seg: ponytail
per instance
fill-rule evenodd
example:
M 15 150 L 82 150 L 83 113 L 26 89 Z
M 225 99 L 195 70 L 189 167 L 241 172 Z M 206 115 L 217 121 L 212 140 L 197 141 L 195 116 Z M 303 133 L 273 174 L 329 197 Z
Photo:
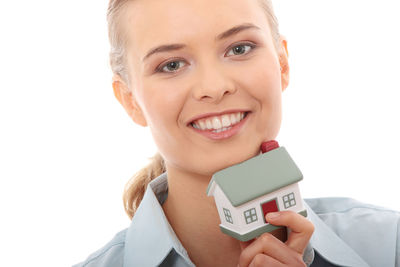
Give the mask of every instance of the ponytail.
M 125 186 L 123 194 L 123 202 L 125 211 L 131 220 L 139 205 L 142 200 L 148 184 L 155 178 L 165 172 L 165 166 L 164 161 L 160 154 L 156 153 L 150 160 L 152 161 L 148 165 L 136 173 L 128 182 Z

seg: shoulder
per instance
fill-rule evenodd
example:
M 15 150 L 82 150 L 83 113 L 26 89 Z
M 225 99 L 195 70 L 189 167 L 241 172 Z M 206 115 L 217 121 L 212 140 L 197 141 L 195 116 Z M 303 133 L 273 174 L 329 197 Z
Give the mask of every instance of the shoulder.
M 390 222 L 395 222 L 392 220 L 400 219 L 400 212 L 396 211 L 386 208 L 366 203 L 361 202 L 351 198 L 337 197 L 326 198 L 315 198 L 305 199 L 306 202 L 315 213 L 321 218 L 325 219 L 329 217 L 336 216 L 343 214 L 347 216 L 352 215 L 365 216 L 365 218 L 372 217 L 368 219 L 375 218 L 380 220 L 377 221 L 384 221 L 386 218 Z M 378 216 L 382 216 L 384 217 L 379 219 Z
M 315 198 L 311 199 L 305 199 L 305 201 L 317 216 L 346 243 L 365 259 L 373 266 L 393 266 L 395 262 L 400 261 L 400 212 L 348 198 Z M 379 265 L 383 262 L 390 264 L 388 265 Z
M 352 227 L 356 227 L 360 229 L 371 230 L 375 228 L 380 229 L 385 226 L 386 227 L 386 231 L 391 230 L 397 233 L 400 219 L 400 212 L 386 208 L 366 203 L 361 202 L 351 198 L 321 198 L 305 199 L 306 202 L 310 207 L 318 216 L 321 219 L 333 229 L 338 232 L 343 231 Z
M 339 234 L 345 231 L 350 231 L 362 234 L 364 230 L 369 232 L 369 234 L 385 232 L 395 236 L 399 234 L 400 212 L 386 208 L 366 203 L 361 202 L 351 198 L 336 197 L 334 198 L 319 198 L 305 199 L 306 202 L 317 215 L 323 221 L 332 229 Z
M 124 250 L 125 244 L 125 238 L 127 230 L 128 229 L 124 229 L 116 234 L 107 244 L 98 250 L 88 256 L 87 260 L 72 266 L 75 267 L 95 267 L 93 266 L 100 267 L 105 266 L 122 267 L 123 265 Z
M 343 212 L 351 211 L 353 209 L 362 209 L 367 210 L 371 212 L 387 212 L 399 215 L 399 211 L 396 211 L 386 208 L 363 202 L 356 200 L 352 198 L 342 197 L 324 197 L 322 198 L 311 198 L 305 199 L 308 205 L 312 208 L 315 213 Z

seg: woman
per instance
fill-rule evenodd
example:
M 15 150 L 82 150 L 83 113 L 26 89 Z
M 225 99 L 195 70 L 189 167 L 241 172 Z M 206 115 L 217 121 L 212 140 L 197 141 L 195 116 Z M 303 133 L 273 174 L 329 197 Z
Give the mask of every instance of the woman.
M 109 34 L 112 50 L 110 55 L 113 74 L 113 87 L 115 96 L 136 124 L 149 127 L 159 151 L 150 166 L 138 173 L 127 187 L 124 197 L 126 211 L 132 219 L 131 226 L 118 234 L 109 244 L 89 257 L 81 266 L 296 266 L 392 266 L 399 263 L 397 222 L 400 214 L 345 199 L 308 199 L 305 204 L 309 215 L 307 219 L 293 212 L 286 211 L 267 215 L 266 220 L 272 224 L 285 226 L 292 230 L 287 237 L 280 231 L 265 234 L 248 242 L 239 242 L 219 230 L 219 216 L 212 198 L 205 196 L 206 189 L 212 175 L 219 170 L 246 160 L 259 154 L 260 143 L 277 137 L 281 122 L 281 94 L 289 84 L 289 73 L 287 41 L 278 31 L 278 24 L 269 0 L 229 0 L 172 0 L 168 1 L 142 0 L 111 0 L 109 8 Z M 383 245 L 374 246 L 374 240 L 379 237 Z M 368 230 L 378 224 L 372 231 Z

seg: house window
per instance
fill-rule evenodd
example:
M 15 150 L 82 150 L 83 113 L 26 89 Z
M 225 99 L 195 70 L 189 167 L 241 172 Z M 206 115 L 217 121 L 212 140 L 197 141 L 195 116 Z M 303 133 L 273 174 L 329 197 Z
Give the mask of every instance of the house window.
M 233 222 L 231 214 L 229 210 L 225 208 L 223 208 L 224 213 L 226 221 L 233 224 Z
M 289 194 L 283 196 L 283 201 L 285 209 L 292 207 L 296 205 L 295 196 L 294 198 L 294 194 L 293 192 Z
M 261 206 L 263 213 L 264 217 L 264 221 L 266 222 L 265 217 L 267 213 L 271 212 L 275 212 L 279 211 L 277 203 L 277 199 L 272 199 L 274 200 L 271 200 L 261 204 Z
M 253 222 L 257 221 L 257 216 L 255 208 L 251 208 L 253 209 L 246 210 L 244 213 L 244 216 L 247 224 L 249 224 Z

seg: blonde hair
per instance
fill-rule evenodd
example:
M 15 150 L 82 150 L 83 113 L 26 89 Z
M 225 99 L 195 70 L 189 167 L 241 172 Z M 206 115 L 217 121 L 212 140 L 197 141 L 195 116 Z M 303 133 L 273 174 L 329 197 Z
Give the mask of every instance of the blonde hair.
M 111 48 L 109 56 L 110 58 L 110 65 L 113 73 L 120 76 L 123 81 L 130 86 L 130 78 L 127 71 L 126 58 L 126 48 L 127 40 L 126 35 L 123 31 L 123 27 L 119 27 L 120 18 L 123 14 L 124 6 L 129 2 L 134 0 L 110 0 L 107 13 L 108 29 L 108 34 Z M 158 152 L 151 160 L 149 164 L 138 172 L 129 180 L 124 189 L 123 200 L 125 210 L 129 217 L 132 218 L 142 199 L 148 184 L 155 178 L 164 172 L 165 172 L 165 164 L 163 159 Z M 274 12 L 271 0 L 256 0 L 265 13 L 271 30 L 271 35 L 274 42 L 275 50 L 279 52 L 280 44 L 279 24 Z

